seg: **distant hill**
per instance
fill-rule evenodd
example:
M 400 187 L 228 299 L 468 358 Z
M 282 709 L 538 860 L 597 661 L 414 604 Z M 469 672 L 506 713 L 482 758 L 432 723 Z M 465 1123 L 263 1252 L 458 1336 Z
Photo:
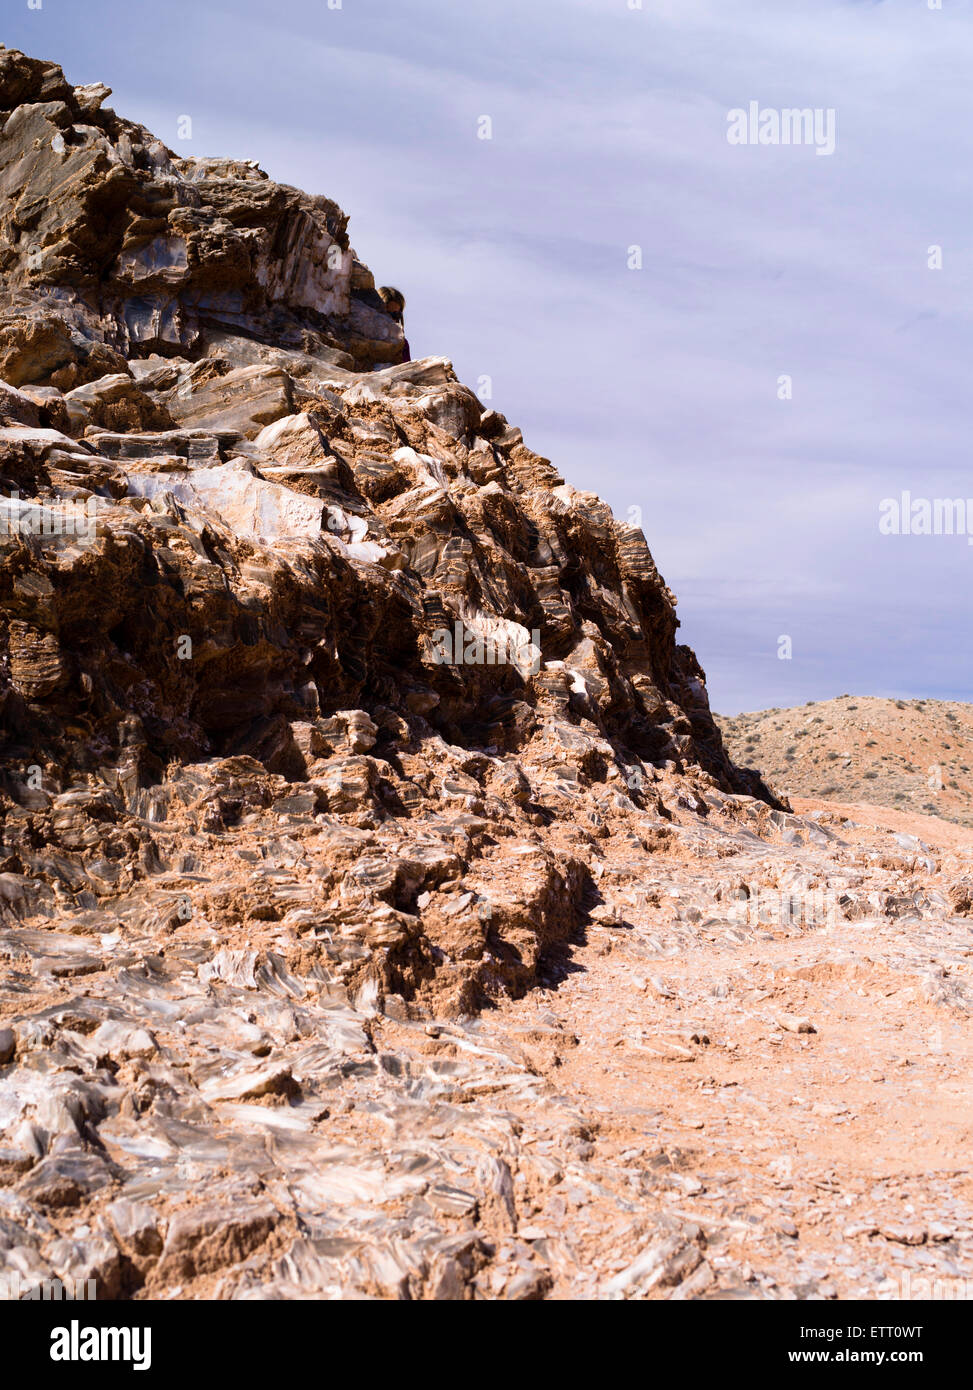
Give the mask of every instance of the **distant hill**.
M 788 795 L 828 798 L 843 802 L 865 802 L 935 815 L 973 828 L 973 705 L 932 700 L 898 700 L 844 695 L 836 699 L 789 708 L 742 713 L 734 718 L 717 716 L 730 757 L 740 766 L 759 769 L 778 791 Z

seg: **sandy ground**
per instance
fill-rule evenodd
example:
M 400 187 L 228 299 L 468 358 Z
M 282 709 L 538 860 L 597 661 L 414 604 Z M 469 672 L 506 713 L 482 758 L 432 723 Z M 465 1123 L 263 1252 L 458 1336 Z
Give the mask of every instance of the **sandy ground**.
M 936 942 L 906 918 L 885 918 L 732 938 L 723 925 L 697 924 L 698 938 L 674 949 L 662 924 L 651 921 L 592 929 L 561 982 L 542 1000 L 521 1001 L 505 1010 L 512 1026 L 525 1027 L 525 1013 L 552 1011 L 578 1042 L 558 1050 L 546 1075 L 591 1114 L 599 1161 L 648 1172 L 640 1189 L 709 1233 L 707 1265 L 722 1277 L 706 1296 L 900 1297 L 923 1276 L 973 1291 L 969 1261 L 973 1191 L 968 1161 L 973 1137 L 973 1040 L 966 1011 L 928 989 L 948 937 Z M 933 848 L 973 855 L 973 834 L 949 823 L 879 808 L 804 800 L 794 809 L 857 822 L 867 842 L 869 826 L 915 836 Z M 966 927 L 956 939 L 960 962 L 973 957 L 973 931 Z M 612 1239 L 607 1231 L 596 1257 L 612 1265 Z
M 916 836 L 930 844 L 973 854 L 973 830 L 935 816 L 913 813 L 867 803 L 843 803 L 812 797 L 791 796 L 790 800 L 795 813 L 804 815 L 817 811 L 843 816 L 863 826 L 883 827 L 902 833 Z

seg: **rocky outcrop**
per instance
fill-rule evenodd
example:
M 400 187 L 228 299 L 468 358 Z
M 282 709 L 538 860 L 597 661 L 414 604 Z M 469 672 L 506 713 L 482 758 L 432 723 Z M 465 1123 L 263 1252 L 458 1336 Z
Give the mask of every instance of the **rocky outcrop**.
M 111 91 L 102 85 L 72 87 L 58 66 L 0 48 L 0 113 L 3 125 L 0 153 L 0 272 L 3 278 L 0 377 L 14 386 L 43 381 L 65 390 L 124 368 L 125 359 L 156 352 L 169 356 L 204 353 L 209 342 L 227 333 L 277 345 L 351 368 L 402 361 L 401 296 L 379 291 L 348 243 L 346 217 L 332 201 L 275 184 L 252 162 L 179 158 L 151 133 L 103 106 Z
M 443 357 L 405 361 L 401 294 L 375 284 L 348 244 L 346 217 L 332 202 L 274 184 L 250 162 L 182 159 L 104 106 L 107 88 L 70 86 L 58 67 L 0 49 L 0 712 L 4 757 L 0 814 L 0 947 L 22 984 L 0 1002 L 15 1023 L 18 1054 L 50 1054 L 16 1105 L 0 1085 L 1 1175 L 33 1210 L 75 1209 L 108 1192 L 92 1231 L 53 1262 L 72 1273 L 94 1268 L 115 1292 L 147 1277 L 196 1280 L 295 1234 L 278 1212 L 198 1177 L 210 1205 L 158 1225 L 120 1191 L 151 1128 L 150 1152 L 177 1154 L 195 1117 L 285 1110 L 284 1129 L 309 1133 L 328 1116 L 327 1094 L 346 1074 L 399 1073 L 395 1056 L 378 1063 L 369 1020 L 379 1014 L 420 1030 L 426 1010 L 460 1021 L 534 986 L 598 905 L 603 842 L 639 856 L 654 853 L 672 819 L 770 792 L 727 760 L 694 654 L 676 643 L 675 604 L 639 531 L 616 520 L 601 499 L 571 487 L 498 411 L 485 410 Z M 510 1172 L 497 1156 L 486 1158 L 477 1198 L 433 1180 L 428 1211 L 511 1222 Z M 480 1239 L 429 1246 L 424 1291 L 466 1289 L 488 1257 Z M 292 1174 L 312 1206 L 334 1190 L 417 1192 L 364 1167 L 349 1175 Z M 550 1285 L 522 1251 L 504 1264 L 518 1297 L 542 1297 Z M 159 1042 L 152 999 L 166 1017 L 192 1019 L 177 1077 L 175 1035 Z M 388 1289 L 389 1269 L 362 1273 L 361 1286 Z M 248 1166 L 252 1139 L 218 1160 Z M 90 1005 L 63 994 L 83 974 Z
M 10 802 L 46 812 L 49 799 L 78 784 L 108 786 L 126 817 L 150 794 L 166 800 L 174 768 L 244 755 L 302 788 L 315 782 L 316 812 L 341 805 L 378 821 L 435 807 L 442 793 L 428 774 L 404 776 L 405 763 L 445 744 L 468 766 L 462 800 L 482 804 L 494 785 L 522 788 L 504 814 L 538 816 L 538 778 L 579 794 L 600 786 L 624 808 L 643 806 L 665 766 L 730 791 L 760 790 L 730 766 L 708 709 L 702 674 L 691 652 L 677 645 L 674 604 L 639 531 L 616 521 L 598 497 L 572 489 L 497 411 L 485 410 L 442 358 L 402 363 L 401 295 L 377 291 L 348 245 L 345 215 L 330 202 L 275 185 L 249 162 L 179 160 L 149 133 L 105 109 L 106 87 L 72 88 L 57 67 L 0 50 L 0 176 L 7 209 L 0 230 L 4 426 L 0 431 L 4 531 L 0 591 L 5 619 L 2 701 Z M 327 723 L 338 710 L 374 720 L 375 738 L 351 793 L 330 794 Z M 38 822 L 31 835 L 50 844 L 50 830 Z

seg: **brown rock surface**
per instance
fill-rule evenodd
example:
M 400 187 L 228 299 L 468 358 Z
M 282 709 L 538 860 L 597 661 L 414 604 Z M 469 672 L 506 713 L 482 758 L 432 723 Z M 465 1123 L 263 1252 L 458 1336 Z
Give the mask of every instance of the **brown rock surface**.
M 250 163 L 178 160 L 148 133 L 103 109 L 106 88 L 71 88 L 57 67 L 0 49 L 2 143 L 0 532 L 0 1273 L 33 1288 L 50 1278 L 95 1279 L 102 1297 L 487 1299 L 881 1296 L 905 1277 L 970 1278 L 969 891 L 972 842 L 898 830 L 834 807 L 796 815 L 726 757 L 694 654 L 677 644 L 674 603 L 641 536 L 592 494 L 576 492 L 495 410 L 485 412 L 442 357 L 402 363 L 402 295 L 375 285 L 348 247 L 345 217 L 334 204 L 274 185 Z

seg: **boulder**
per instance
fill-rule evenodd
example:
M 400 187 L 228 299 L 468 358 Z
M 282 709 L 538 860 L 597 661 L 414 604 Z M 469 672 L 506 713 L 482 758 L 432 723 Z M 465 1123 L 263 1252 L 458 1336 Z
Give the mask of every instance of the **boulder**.
M 36 427 L 40 425 L 39 405 L 29 396 L 0 380 L 0 421 L 5 425 L 22 425 Z
M 265 426 L 293 413 L 292 379 L 279 367 L 252 366 L 237 369 L 195 385 L 191 380 L 163 399 L 172 417 L 180 426 L 201 429 L 217 426 L 226 430 L 233 430 L 249 438 L 255 438 Z
M 145 393 L 127 373 L 115 373 L 75 388 L 65 394 L 64 401 L 73 434 L 80 435 L 90 426 L 98 426 L 111 431 L 166 430 L 173 426 L 174 422 L 168 411 Z
M 127 475 L 131 495 L 152 498 L 169 494 L 188 508 L 202 508 L 216 515 L 238 538 L 268 540 L 314 538 L 320 535 L 324 503 L 263 479 L 246 459 L 236 458 L 223 465 L 184 472 L 134 473 Z

